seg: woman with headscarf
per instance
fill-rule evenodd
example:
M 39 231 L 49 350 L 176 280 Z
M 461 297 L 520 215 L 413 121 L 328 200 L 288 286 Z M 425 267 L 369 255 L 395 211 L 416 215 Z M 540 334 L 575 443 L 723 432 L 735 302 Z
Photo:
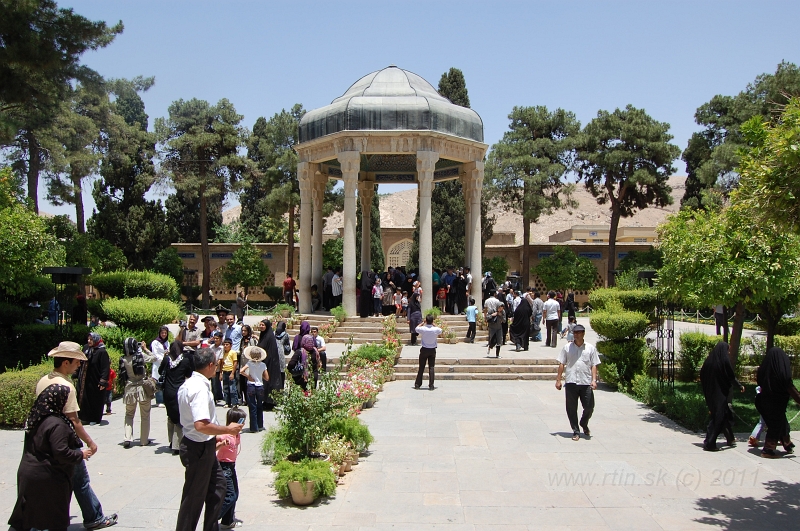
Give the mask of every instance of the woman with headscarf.
M 278 346 L 281 374 L 281 383 L 280 388 L 283 389 L 285 385 L 286 356 L 291 356 L 291 344 L 289 340 L 289 336 L 286 330 L 286 323 L 282 321 L 276 326 L 275 336 Z
M 160 327 L 157 337 L 151 342 L 150 351 L 154 358 L 152 364 L 151 375 L 154 379 L 159 380 L 160 372 L 159 374 L 160 365 L 167 353 L 169 349 L 170 344 L 168 340 L 169 328 L 165 325 Z M 163 404 L 163 391 L 159 385 L 159 388 L 155 395 L 156 402 L 156 406 Z
M 310 334 L 310 323 L 307 321 L 301 321 L 300 326 L 299 333 L 295 335 L 292 345 L 292 350 L 295 354 L 301 347 L 301 342 L 303 337 Z
M 78 390 L 78 399 L 80 408 L 79 417 L 83 423 L 92 425 L 99 424 L 102 419 L 105 400 L 105 390 L 108 384 L 110 368 L 110 359 L 101 336 L 95 332 L 91 332 L 88 336 L 87 345 L 85 345 L 83 351 L 88 360 L 83 362 L 77 372 Z
M 411 336 L 410 345 L 416 345 L 417 334 L 416 329 L 422 322 L 422 317 L 420 299 L 421 295 L 419 290 L 417 288 L 417 282 L 414 282 L 412 290 L 408 298 L 408 320 Z
M 266 352 L 266 359 L 262 361 L 265 363 L 270 380 L 264 382 L 264 392 L 263 411 L 270 411 L 274 408 L 275 402 L 272 396 L 272 392 L 276 390 L 282 389 L 282 382 L 279 356 L 284 356 L 279 350 L 270 319 L 264 319 L 258 324 L 261 330 L 258 345 L 262 349 Z
M 373 314 L 373 308 L 372 289 L 375 283 L 375 275 L 369 270 L 364 269 L 361 273 L 360 281 L 359 314 L 361 318 L 366 318 Z
M 312 358 L 316 353 L 315 341 L 311 334 L 305 334 L 299 341 L 300 347 L 294 351 L 294 354 L 287 364 L 287 367 L 295 384 L 299 386 L 306 392 L 309 376 L 309 364 Z M 299 338 L 296 335 L 295 339 Z
M 137 406 L 138 405 L 140 413 L 140 446 L 147 446 L 149 442 L 150 418 L 151 401 L 154 395 L 154 390 L 147 387 L 147 378 L 145 364 L 154 360 L 153 356 L 142 351 L 141 345 L 132 337 L 127 337 L 123 344 L 123 354 L 120 358 L 119 364 L 118 377 L 124 388 L 123 400 L 126 410 L 124 425 L 125 436 L 123 446 L 129 449 L 133 438 L 133 422 Z
M 162 376 L 164 401 L 167 413 L 167 420 L 168 438 L 173 454 L 178 455 L 180 448 L 180 442 L 183 435 L 178 404 L 178 390 L 185 380 L 191 376 L 195 368 L 192 354 L 183 350 L 183 344 L 176 339 L 170 346 L 168 354 L 164 359 L 160 367 L 160 376 Z
M 29 414 L 25 424 L 24 449 L 17 476 L 17 500 L 8 523 L 13 529 L 20 530 L 34 529 L 66 530 L 70 524 L 70 502 L 72 495 L 72 478 L 75 465 L 92 455 L 88 448 L 81 450 L 82 444 L 74 430 L 73 424 L 63 413 L 70 391 L 69 386 L 52 384 L 39 394 Z
M 800 394 L 793 384 L 792 377 L 791 362 L 783 350 L 777 347 L 769 349 L 757 372 L 757 382 L 762 391 L 756 396 L 755 403 L 757 409 L 767 426 L 767 432 L 764 446 L 761 453 L 761 457 L 774 458 L 779 457 L 776 451 L 777 443 L 781 443 L 787 453 L 792 453 L 794 446 L 790 439 L 790 430 L 786 415 L 786 408 L 790 397 L 800 405 Z
M 744 388 L 736 379 L 728 354 L 729 348 L 727 343 L 720 341 L 705 360 L 700 371 L 700 379 L 707 406 L 711 415 L 703 448 L 707 451 L 717 451 L 716 440 L 720 433 L 724 432 L 728 445 L 732 446 L 736 443 L 732 430 L 733 413 L 728 404 L 728 396 L 733 386 L 739 387 L 743 393 Z
M 575 302 L 575 298 L 574 291 L 570 290 L 566 298 L 566 309 L 568 313 L 568 319 L 571 317 L 576 317 L 577 306 Z
M 528 294 L 521 298 L 519 303 L 513 313 L 513 321 L 509 329 L 511 339 L 515 345 L 515 351 L 525 350 L 526 352 L 529 348 L 530 328 L 532 309 L 531 301 Z

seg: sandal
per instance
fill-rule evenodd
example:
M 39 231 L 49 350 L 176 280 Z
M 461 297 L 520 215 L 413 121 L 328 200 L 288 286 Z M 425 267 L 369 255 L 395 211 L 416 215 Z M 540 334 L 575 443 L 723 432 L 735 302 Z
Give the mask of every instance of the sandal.
M 572 436 L 572 440 L 575 441 L 579 441 L 580 437 L 581 436 L 577 433 L 576 433 Z
M 101 521 L 96 524 L 91 526 L 92 527 L 86 526 L 87 530 L 96 530 L 105 528 L 113 526 L 118 523 L 118 514 L 112 514 L 112 515 L 105 517 Z

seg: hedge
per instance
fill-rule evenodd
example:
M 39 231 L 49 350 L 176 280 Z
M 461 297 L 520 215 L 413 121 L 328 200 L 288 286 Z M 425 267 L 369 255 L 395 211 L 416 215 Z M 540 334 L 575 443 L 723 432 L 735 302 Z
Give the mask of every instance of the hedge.
M 696 381 L 699 376 L 699 370 L 708 355 L 722 338 L 719 336 L 713 336 L 707 335 L 701 332 L 682 332 L 679 337 L 679 349 L 680 353 L 679 358 L 680 367 L 678 372 L 678 376 L 680 380 L 689 382 Z
M 645 373 L 648 365 L 646 343 L 644 339 L 629 338 L 623 341 L 598 341 L 596 348 L 604 356 L 603 363 L 597 368 L 602 381 L 611 386 L 626 388 L 633 380 L 636 375 Z
M 24 368 L 40 363 L 47 353 L 61 341 L 73 341 L 82 345 L 85 344 L 90 329 L 84 325 L 74 325 L 70 333 L 64 337 L 58 336 L 58 330 L 55 326 L 35 324 L 17 325 L 10 329 L 6 342 L 7 347 L 3 351 L 2 361 L 0 361 L 0 367 L 4 370 L 16 368 Z
M 0 374 L 0 425 L 10 427 L 22 427 L 35 400 L 35 387 L 40 378 L 53 370 L 53 362 L 48 359 L 40 363 L 21 370 L 11 370 Z M 118 367 L 121 352 L 107 347 L 112 369 Z M 117 396 L 121 390 L 119 386 L 114 391 Z
M 599 288 L 591 291 L 589 295 L 589 303 L 594 310 L 603 310 L 608 308 L 612 300 L 618 301 L 625 310 L 641 312 L 647 315 L 652 314 L 657 304 L 657 291 L 653 289 L 624 290 L 616 288 Z
M 163 274 L 146 271 L 118 271 L 107 273 L 101 273 L 93 275 L 87 281 L 106 296 L 116 298 L 139 298 L 164 299 L 174 301 L 179 301 L 179 287 L 173 278 Z
M 592 329 L 600 335 L 609 340 L 622 340 L 629 338 L 641 337 L 645 334 L 649 326 L 649 321 L 646 315 L 640 312 L 628 311 L 598 311 L 590 314 L 590 325 Z
M 776 328 L 776 335 L 785 336 L 794 336 L 800 334 L 800 317 L 793 317 L 791 318 L 784 318 L 779 321 Z M 762 320 L 758 320 L 755 324 L 760 330 L 766 330 L 766 321 Z
M 702 393 L 691 393 L 683 392 L 677 389 L 673 390 L 668 386 L 659 386 L 658 380 L 642 375 L 637 375 L 633 381 L 632 386 L 632 392 L 635 397 L 655 410 L 674 420 L 686 428 L 695 431 L 705 431 L 708 420 L 708 408 Z
M 159 327 L 165 324 L 173 322 L 181 316 L 181 310 L 177 303 L 164 300 L 141 298 L 127 298 L 125 299 L 107 299 L 103 301 L 102 308 L 108 319 L 121 327 L 133 330 L 151 331 L 154 337 Z

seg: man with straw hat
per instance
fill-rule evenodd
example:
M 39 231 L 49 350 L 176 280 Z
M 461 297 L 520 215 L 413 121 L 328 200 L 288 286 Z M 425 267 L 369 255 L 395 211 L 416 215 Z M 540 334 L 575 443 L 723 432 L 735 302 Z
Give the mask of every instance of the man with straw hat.
M 67 386 L 69 390 L 69 396 L 63 410 L 66 417 L 70 419 L 79 438 L 85 442 L 93 455 L 98 451 L 97 446 L 85 429 L 78 416 L 79 409 L 76 390 L 70 378 L 87 359 L 79 343 L 64 341 L 49 352 L 47 356 L 54 359 L 54 370 L 40 379 L 36 387 L 37 396 L 49 386 L 55 384 Z M 112 526 L 117 523 L 117 514 L 105 516 L 100 503 L 91 487 L 89 475 L 84 460 L 75 466 L 72 481 L 73 492 L 82 512 L 85 529 L 94 530 Z
M 243 352 L 244 358 L 248 360 L 241 372 L 242 376 L 247 377 L 247 403 L 250 414 L 250 433 L 256 433 L 264 429 L 263 422 L 264 393 L 265 387 L 264 382 L 269 380 L 269 376 L 267 368 L 264 362 L 267 356 L 266 352 L 263 348 L 251 345 L 245 348 Z

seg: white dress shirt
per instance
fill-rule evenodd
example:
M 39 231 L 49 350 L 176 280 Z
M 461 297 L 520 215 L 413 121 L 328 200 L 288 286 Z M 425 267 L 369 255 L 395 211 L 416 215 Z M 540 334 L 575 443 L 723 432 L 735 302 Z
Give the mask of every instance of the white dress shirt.
M 201 433 L 195 429 L 194 422 L 206 420 L 213 424 L 217 423 L 216 409 L 211 387 L 210 380 L 198 372 L 194 372 L 189 379 L 188 377 L 178 390 L 178 401 L 181 424 L 184 436 L 195 442 L 207 442 L 215 437 Z

